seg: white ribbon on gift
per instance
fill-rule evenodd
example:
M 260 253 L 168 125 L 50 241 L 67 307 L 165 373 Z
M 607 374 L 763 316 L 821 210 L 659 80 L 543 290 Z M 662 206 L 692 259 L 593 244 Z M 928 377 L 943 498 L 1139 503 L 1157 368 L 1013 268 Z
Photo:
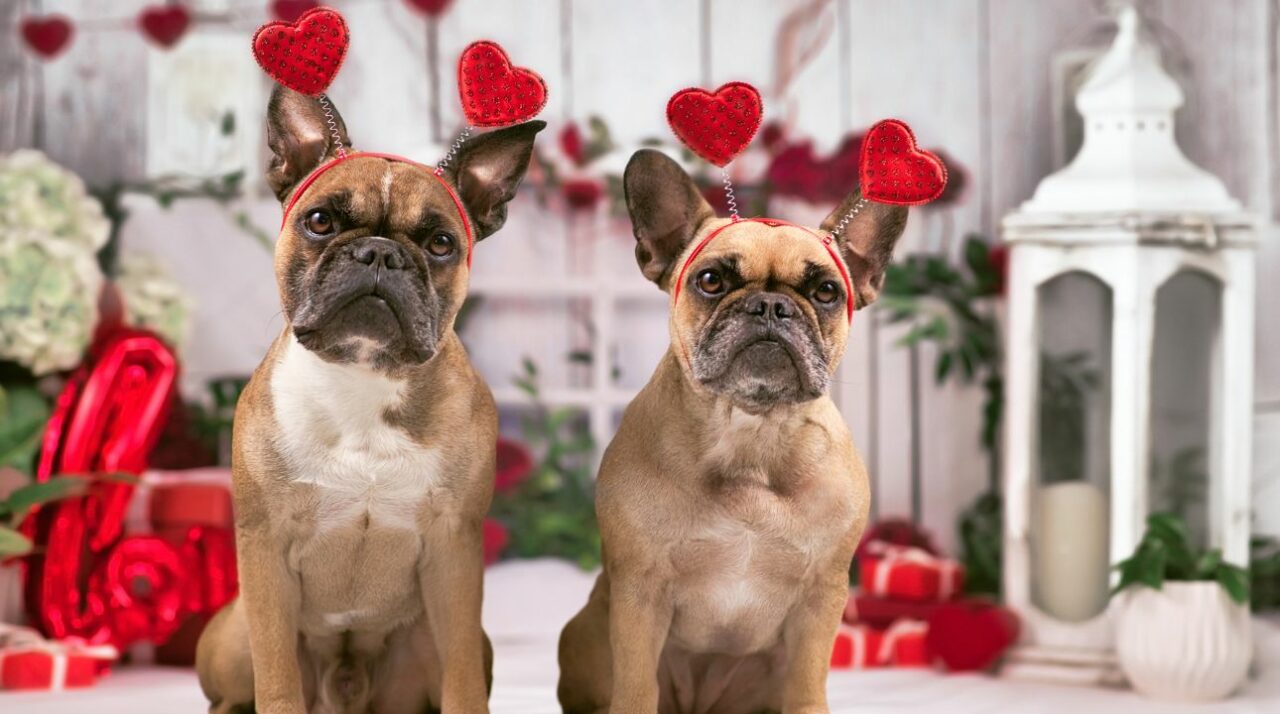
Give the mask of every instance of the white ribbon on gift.
M 885 630 L 877 657 L 877 661 L 883 664 L 891 663 L 894 650 L 899 642 L 903 637 L 927 634 L 928 626 L 925 621 L 906 619 L 899 619 Z
M 869 640 L 869 628 L 864 625 L 841 624 L 841 634 L 849 638 L 851 646 L 851 655 L 849 667 L 857 669 L 866 668 L 879 660 L 872 660 L 871 656 L 878 653 L 870 653 Z
M 119 657 L 119 651 L 110 644 L 90 645 L 80 638 L 68 638 L 64 640 L 48 640 L 33 629 L 4 623 L 0 623 L 0 670 L 6 656 L 36 652 L 48 655 L 52 663 L 50 691 L 62 691 L 65 687 L 69 658 L 73 656 L 112 661 Z
M 880 596 L 887 594 L 888 590 L 890 574 L 894 566 L 901 564 L 916 564 L 936 569 L 939 573 L 939 589 L 938 600 L 943 601 L 950 600 L 954 592 L 954 587 L 959 566 L 955 561 L 935 556 L 920 548 L 910 546 L 896 545 L 877 540 L 868 544 L 866 552 L 880 560 L 872 585 L 873 593 Z

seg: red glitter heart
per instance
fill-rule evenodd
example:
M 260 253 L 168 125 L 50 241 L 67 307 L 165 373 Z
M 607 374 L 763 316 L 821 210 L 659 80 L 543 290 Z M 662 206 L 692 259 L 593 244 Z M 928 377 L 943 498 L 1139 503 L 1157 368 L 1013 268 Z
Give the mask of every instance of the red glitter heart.
M 942 194 L 947 182 L 947 171 L 945 165 L 935 154 L 918 148 L 912 131 L 904 122 L 894 119 L 885 119 L 873 126 L 863 139 L 859 169 L 859 175 L 862 194 L 865 198 L 882 203 L 902 205 L 919 205 L 933 200 Z
M 278 20 L 290 23 L 295 22 L 306 12 L 319 6 L 318 0 L 273 0 L 270 7 L 273 16 Z
M 494 42 L 479 41 L 471 44 L 463 52 L 458 63 L 458 87 L 463 110 L 469 124 L 480 127 L 499 127 L 515 124 L 536 116 L 547 103 L 547 88 L 541 77 L 527 68 L 513 66 L 506 52 Z
M 763 114 L 761 96 L 752 85 L 740 82 L 733 82 L 720 86 L 713 94 L 699 88 L 684 89 L 673 95 L 667 104 L 667 116 L 670 127 L 679 139 L 698 155 L 717 166 L 723 167 L 747 147 L 759 128 Z
M 307 11 L 293 23 L 271 22 L 260 27 L 253 37 L 253 50 L 255 58 L 267 74 L 283 86 L 314 97 L 324 92 L 332 82 L 346 55 L 349 42 L 349 32 L 343 17 L 332 9 L 321 7 Z
M 167 5 L 165 6 L 149 6 L 140 13 L 138 22 L 143 32 L 157 44 L 166 49 L 173 47 L 185 33 L 190 23 L 190 14 L 185 7 L 178 5 Z
M 21 32 L 26 43 L 34 52 L 43 58 L 50 59 L 58 55 L 68 46 L 73 33 L 72 25 L 68 19 L 60 15 L 52 15 L 44 17 L 27 17 L 21 23 Z

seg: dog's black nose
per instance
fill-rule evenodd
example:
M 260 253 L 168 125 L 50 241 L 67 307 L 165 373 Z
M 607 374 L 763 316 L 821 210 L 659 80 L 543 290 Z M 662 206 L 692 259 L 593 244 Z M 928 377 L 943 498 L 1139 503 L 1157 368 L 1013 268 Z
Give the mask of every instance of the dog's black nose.
M 743 302 L 743 310 L 751 315 L 767 319 L 789 319 L 795 316 L 797 308 L 793 300 L 789 297 L 780 293 L 760 292 L 747 297 Z
M 394 241 L 380 237 L 369 237 L 361 240 L 353 246 L 352 256 L 355 261 L 373 267 L 380 266 L 388 270 L 399 270 L 405 268 L 406 262 L 402 247 Z

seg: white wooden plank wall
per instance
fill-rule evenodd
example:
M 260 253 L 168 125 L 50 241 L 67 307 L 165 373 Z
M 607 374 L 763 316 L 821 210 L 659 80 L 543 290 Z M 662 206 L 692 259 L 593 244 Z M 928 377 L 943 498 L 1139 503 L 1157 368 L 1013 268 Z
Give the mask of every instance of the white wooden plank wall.
M 460 127 L 452 63 L 462 47 L 476 38 L 495 38 L 521 63 L 539 69 L 552 89 L 544 141 L 553 141 L 563 121 L 599 114 L 624 146 L 668 134 L 662 115 L 667 96 L 683 86 L 746 79 L 765 91 L 768 117 L 784 119 L 794 135 L 811 135 L 820 153 L 833 149 L 842 134 L 889 115 L 908 120 L 926 146 L 941 146 L 965 169 L 970 183 L 959 206 L 914 213 L 902 250 L 954 250 L 968 231 L 992 235 L 1000 217 L 1029 197 L 1039 179 L 1055 169 L 1051 136 L 1050 57 L 1095 36 L 1097 11 L 1106 3 L 1094 0 L 830 0 L 831 37 L 782 96 L 774 91 L 774 32 L 786 16 L 811 0 L 650 0 L 642 3 L 589 0 L 459 0 L 438 26 L 441 128 L 446 139 Z M 17 42 L 16 21 L 27 12 L 62 12 L 77 19 L 130 16 L 150 0 L 18 0 L 0 3 L 0 25 L 8 35 L 0 45 L 0 151 L 36 145 L 94 182 L 142 175 L 147 47 L 131 29 L 80 33 L 67 55 L 47 65 L 28 58 Z M 1138 5 L 1155 23 L 1169 63 L 1185 84 L 1188 102 L 1179 116 L 1178 137 L 1191 158 L 1223 178 L 1231 192 L 1268 220 L 1280 213 L 1272 194 L 1280 185 L 1280 138 L 1277 134 L 1276 0 L 1151 0 Z M 522 198 L 506 230 L 479 248 L 475 284 L 495 286 L 517 271 L 535 271 L 549 281 L 606 278 L 622 286 L 614 361 L 621 369 L 620 390 L 640 385 L 667 338 L 662 297 L 650 295 L 631 261 L 629 226 L 603 216 L 570 223 Z M 331 91 L 358 145 L 433 159 L 439 154 L 430 119 L 426 22 L 398 0 L 332 0 L 348 16 L 356 38 L 347 65 Z M 901 331 L 873 327 L 870 315 L 859 315 L 835 393 L 873 470 L 880 514 L 907 513 L 912 505 L 907 355 L 893 344 Z M 955 514 L 985 486 L 987 467 L 978 447 L 980 391 L 931 385 L 933 354 L 924 350 L 922 404 L 923 520 L 949 543 Z M 565 301 L 516 297 L 491 298 L 468 336 L 476 360 L 496 388 L 505 388 L 523 353 L 539 358 L 551 389 L 577 386 L 593 377 L 562 363 L 563 352 L 588 340 Z M 1280 240 L 1269 227 L 1259 254 L 1256 462 L 1259 525 L 1280 533 L 1280 496 L 1280 284 L 1268 278 L 1280 269 Z M 246 33 L 265 17 L 246 2 L 229 1 Z M 816 221 L 827 207 L 797 207 L 792 215 Z M 591 256 L 569 245 L 590 246 Z

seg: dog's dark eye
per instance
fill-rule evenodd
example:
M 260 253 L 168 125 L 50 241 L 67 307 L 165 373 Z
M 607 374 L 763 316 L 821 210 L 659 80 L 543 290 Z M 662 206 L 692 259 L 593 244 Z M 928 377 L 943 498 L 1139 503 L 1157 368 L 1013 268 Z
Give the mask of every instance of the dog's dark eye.
M 455 241 L 453 237 L 446 233 L 437 233 L 427 243 L 427 250 L 433 255 L 439 257 L 444 257 L 449 255 L 455 251 Z
M 830 304 L 835 302 L 840 296 L 840 291 L 834 282 L 830 281 L 824 281 L 813 291 L 813 299 L 824 304 Z
M 327 212 L 323 210 L 314 210 L 306 216 L 304 223 L 305 229 L 310 233 L 316 236 L 325 236 L 329 235 L 335 231 L 335 224 L 331 215 Z
M 723 292 L 725 285 L 722 277 L 716 270 L 705 270 L 698 274 L 695 281 L 697 286 L 700 291 L 707 295 L 716 295 Z

